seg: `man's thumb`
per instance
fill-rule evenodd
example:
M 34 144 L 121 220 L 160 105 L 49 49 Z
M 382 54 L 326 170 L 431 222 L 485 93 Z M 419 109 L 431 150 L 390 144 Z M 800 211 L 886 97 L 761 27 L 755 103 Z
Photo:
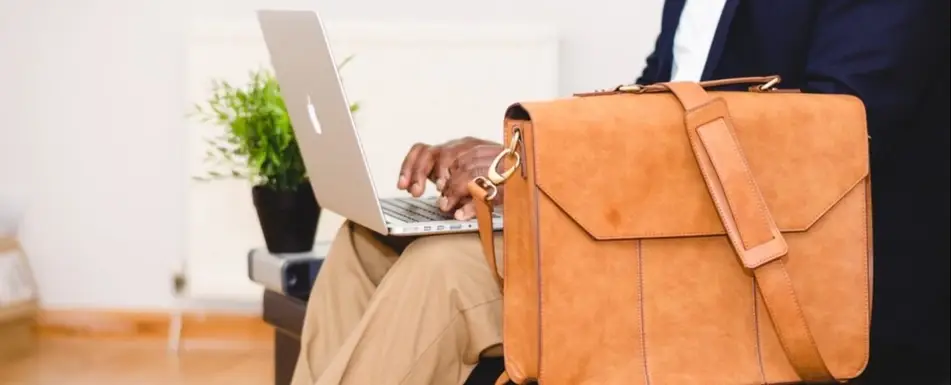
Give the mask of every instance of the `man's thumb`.
M 470 198 L 462 207 L 456 210 L 454 217 L 458 220 L 468 220 L 473 219 L 476 215 L 474 203 Z

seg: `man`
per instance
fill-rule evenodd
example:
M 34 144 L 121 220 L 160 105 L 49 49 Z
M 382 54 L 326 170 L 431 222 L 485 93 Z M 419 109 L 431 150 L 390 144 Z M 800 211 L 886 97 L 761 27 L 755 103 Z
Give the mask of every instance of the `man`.
M 810 92 L 858 95 L 866 105 L 871 147 L 875 232 L 875 258 L 872 359 L 863 381 L 867 384 L 946 383 L 948 376 L 949 231 L 948 190 L 948 1 L 935 0 L 667 0 L 663 10 L 662 29 L 638 84 L 677 80 L 699 80 L 777 74 L 783 77 L 783 86 Z M 294 385 L 381 384 L 462 384 L 481 355 L 498 355 L 501 341 L 501 295 L 486 266 L 476 234 L 436 236 L 413 240 L 385 239 L 350 222 L 341 228 L 311 294 Z M 490 161 L 502 148 L 497 144 L 469 137 L 436 146 L 417 144 L 407 153 L 397 186 L 419 197 L 430 181 L 443 193 L 442 208 L 462 220 L 475 216 L 464 186 L 473 176 L 484 175 Z

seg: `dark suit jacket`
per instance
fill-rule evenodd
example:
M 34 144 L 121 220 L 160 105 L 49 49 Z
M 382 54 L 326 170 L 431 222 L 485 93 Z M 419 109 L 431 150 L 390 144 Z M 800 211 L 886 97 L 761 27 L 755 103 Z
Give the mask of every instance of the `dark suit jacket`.
M 949 326 L 949 178 L 949 0 L 727 0 L 703 74 L 703 80 L 773 74 L 782 75 L 782 88 L 798 88 L 806 92 L 855 94 L 866 104 L 872 162 L 874 233 L 874 269 L 872 338 L 872 363 L 893 353 L 897 357 L 941 357 L 947 374 Z M 662 30 L 638 83 L 645 84 L 670 80 L 673 38 L 685 0 L 667 0 L 663 10 Z

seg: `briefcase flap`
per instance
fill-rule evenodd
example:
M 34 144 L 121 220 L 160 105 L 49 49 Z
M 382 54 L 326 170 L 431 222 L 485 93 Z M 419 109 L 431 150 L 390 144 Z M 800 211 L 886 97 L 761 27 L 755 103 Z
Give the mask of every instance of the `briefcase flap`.
M 589 96 L 512 105 L 507 112 L 508 119 L 530 118 L 534 156 L 525 163 L 534 169 L 536 185 L 593 238 L 601 240 L 720 235 L 724 230 L 690 145 L 685 127 L 683 107 L 671 93 L 650 93 Z M 868 141 L 864 107 L 858 99 L 850 96 L 794 93 L 710 92 L 712 99 L 721 98 L 727 104 L 739 146 L 778 226 L 782 232 L 806 231 L 844 196 L 868 175 Z

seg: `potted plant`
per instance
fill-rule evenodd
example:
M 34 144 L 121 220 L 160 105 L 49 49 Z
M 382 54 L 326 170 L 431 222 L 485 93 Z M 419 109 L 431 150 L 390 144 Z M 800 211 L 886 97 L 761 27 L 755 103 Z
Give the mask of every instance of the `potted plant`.
M 226 178 L 243 178 L 251 181 L 253 202 L 268 250 L 274 253 L 306 252 L 312 250 L 321 209 L 314 195 L 278 83 L 270 70 L 250 71 L 248 82 L 239 88 L 224 81 L 212 81 L 212 95 L 201 105 L 195 105 L 195 116 L 201 121 L 224 129 L 207 139 L 206 163 L 210 169 L 199 180 L 212 180 Z M 356 112 L 360 106 L 355 103 L 350 106 L 351 112 Z

